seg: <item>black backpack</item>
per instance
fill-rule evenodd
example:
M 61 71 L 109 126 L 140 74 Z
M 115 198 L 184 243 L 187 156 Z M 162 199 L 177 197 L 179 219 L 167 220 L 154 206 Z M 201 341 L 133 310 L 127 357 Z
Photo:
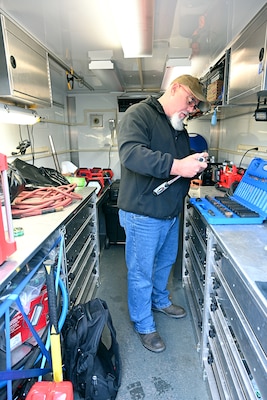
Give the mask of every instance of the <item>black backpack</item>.
M 63 351 L 64 357 L 64 369 L 65 379 L 73 382 L 74 390 L 87 400 L 112 400 L 116 398 L 121 381 L 121 363 L 118 343 L 116 339 L 116 334 L 106 302 L 100 299 L 96 298 L 84 304 L 80 304 L 74 307 L 68 314 L 62 330 L 64 345 Z

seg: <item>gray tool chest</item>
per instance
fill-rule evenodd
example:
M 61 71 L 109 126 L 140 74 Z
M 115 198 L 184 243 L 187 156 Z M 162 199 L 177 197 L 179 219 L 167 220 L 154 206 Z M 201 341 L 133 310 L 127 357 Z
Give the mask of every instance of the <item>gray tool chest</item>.
M 183 282 L 193 317 L 197 348 L 203 368 L 203 376 L 208 382 L 212 398 L 217 400 L 228 399 L 264 399 L 267 392 L 267 342 L 266 335 L 267 313 L 267 272 L 266 267 L 267 247 L 267 228 L 265 224 L 250 226 L 252 225 L 210 225 L 196 208 L 187 202 L 185 208 L 183 259 Z

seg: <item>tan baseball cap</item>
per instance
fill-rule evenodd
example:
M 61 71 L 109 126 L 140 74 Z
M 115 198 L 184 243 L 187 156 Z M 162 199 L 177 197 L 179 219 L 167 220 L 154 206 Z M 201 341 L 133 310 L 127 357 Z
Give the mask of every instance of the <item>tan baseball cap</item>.
M 200 101 L 207 101 L 204 95 L 203 90 L 202 84 L 200 82 L 196 77 L 189 75 L 181 75 L 172 81 L 172 84 L 177 82 L 178 83 L 182 85 L 187 86 L 194 96 Z
M 195 77 L 190 75 L 182 75 L 173 80 L 171 84 L 176 83 L 178 83 L 187 87 L 188 87 L 191 92 L 200 102 L 198 106 L 201 111 L 204 112 L 208 111 L 210 108 L 210 104 L 205 97 L 204 93 L 203 92 L 203 87 L 199 80 Z

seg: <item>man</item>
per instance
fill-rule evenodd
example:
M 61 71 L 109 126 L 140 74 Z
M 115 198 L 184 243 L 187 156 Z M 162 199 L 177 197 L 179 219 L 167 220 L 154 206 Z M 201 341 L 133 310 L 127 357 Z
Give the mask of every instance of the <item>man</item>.
M 188 191 L 191 178 L 200 173 L 208 166 L 205 160 L 207 153 L 190 155 L 189 137 L 183 123 L 184 119 L 203 105 L 207 103 L 202 91 L 201 85 L 197 78 L 186 74 L 175 79 L 163 95 L 158 99 L 150 97 L 139 103 L 128 108 L 119 125 L 118 139 L 119 153 L 121 165 L 121 178 L 118 202 L 120 224 L 124 228 L 126 235 L 125 255 L 128 272 L 128 305 L 130 317 L 134 324 L 134 328 L 144 347 L 153 352 L 162 352 L 166 346 L 157 331 L 154 320 L 152 310 L 161 312 L 172 318 L 180 318 L 186 316 L 186 311 L 181 307 L 171 303 L 167 287 L 170 271 L 176 259 L 178 248 L 178 228 L 179 220 L 178 216 L 182 209 L 184 198 Z M 181 176 L 158 195 L 153 192 L 157 187 L 176 176 Z M 204 157 L 204 161 L 199 161 L 200 156 Z

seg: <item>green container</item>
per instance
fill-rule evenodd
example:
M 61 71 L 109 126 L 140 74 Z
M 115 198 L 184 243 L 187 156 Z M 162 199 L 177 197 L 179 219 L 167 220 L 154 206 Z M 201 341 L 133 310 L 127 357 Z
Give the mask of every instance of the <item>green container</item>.
M 82 177 L 69 177 L 67 176 L 66 178 L 71 184 L 76 183 L 78 187 L 85 187 L 86 185 L 86 179 Z

